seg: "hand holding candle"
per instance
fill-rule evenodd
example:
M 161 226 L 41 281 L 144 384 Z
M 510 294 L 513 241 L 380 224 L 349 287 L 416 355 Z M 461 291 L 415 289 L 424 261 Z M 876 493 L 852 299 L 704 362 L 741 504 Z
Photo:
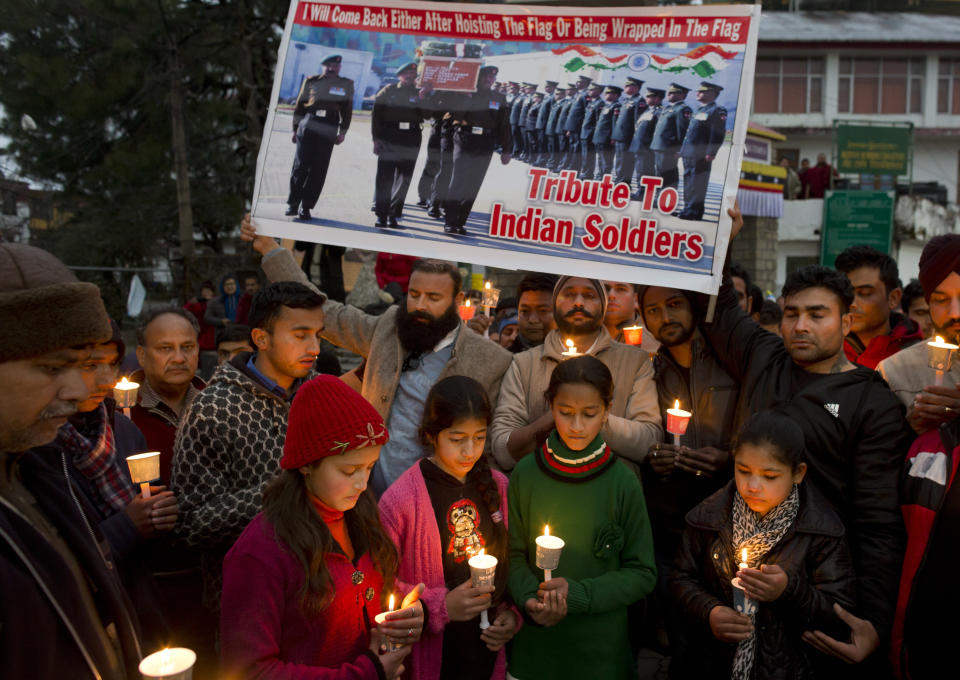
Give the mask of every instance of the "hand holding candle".
M 482 305 L 484 308 L 487 316 L 490 316 L 493 309 L 497 306 L 501 292 L 500 289 L 494 288 L 492 287 L 491 282 L 488 281 L 484 284 L 482 300 Z
M 415 587 L 403 598 L 399 609 L 395 609 L 396 597 L 391 593 L 387 610 L 375 616 L 375 621 L 378 625 L 380 633 L 386 638 L 384 642 L 387 651 L 393 651 L 412 644 L 418 640 L 422 632 L 424 621 L 424 611 L 420 598 L 426 586 L 422 583 Z
M 196 661 L 196 653 L 186 648 L 167 648 L 149 655 L 142 660 L 139 665 L 139 671 L 145 680 L 192 680 L 192 669 Z
M 544 570 L 544 581 L 550 581 L 552 577 L 552 571 L 558 567 L 560 556 L 565 543 L 560 537 L 550 535 L 549 530 L 549 525 L 545 525 L 544 530 L 544 534 L 536 538 L 536 554 L 535 563 L 537 568 Z
M 476 310 L 469 298 L 466 298 L 462 304 L 458 306 L 458 314 L 463 321 L 468 321 L 473 318 Z
M 739 577 L 735 577 L 730 581 L 733 588 L 733 597 L 734 609 L 739 613 L 745 616 L 749 616 L 756 613 L 758 606 L 757 602 L 747 597 L 744 586 Z M 743 570 L 748 568 L 747 554 L 747 549 L 743 548 L 741 552 L 741 561 L 739 565 L 739 570 Z
M 638 346 L 642 344 L 642 336 L 643 330 L 642 326 L 637 325 L 637 326 L 624 327 L 622 330 L 624 338 L 624 343 L 629 345 Z
M 492 555 L 487 555 L 483 549 L 480 553 L 470 558 L 468 562 L 471 572 L 472 587 L 477 588 L 486 586 L 490 587 L 494 586 L 495 574 L 498 561 L 496 557 Z M 480 628 L 485 630 L 490 627 L 488 613 L 485 608 L 481 613 Z
M 389 597 L 389 601 L 387 611 L 380 613 L 375 616 L 375 622 L 378 624 L 384 624 L 387 620 L 387 615 L 395 610 L 395 595 L 391 593 Z M 386 643 L 388 651 L 393 652 L 404 646 L 400 643 L 396 643 L 391 640 L 387 639 Z
M 952 365 L 952 359 L 954 352 L 960 348 L 960 346 L 945 342 L 941 336 L 936 336 L 935 340 L 928 342 L 928 365 L 936 371 L 935 386 L 942 386 L 944 374 L 949 371 Z
M 684 434 L 689 424 L 692 414 L 691 412 L 680 409 L 680 404 L 679 400 L 675 400 L 674 407 L 667 410 L 667 431 L 674 435 L 674 446 L 680 446 L 680 436 Z
M 127 380 L 126 376 L 123 376 L 119 382 L 114 387 L 114 399 L 118 407 L 123 409 L 125 415 L 129 418 L 131 414 L 130 409 L 136 404 L 139 384 L 135 382 L 131 382 Z

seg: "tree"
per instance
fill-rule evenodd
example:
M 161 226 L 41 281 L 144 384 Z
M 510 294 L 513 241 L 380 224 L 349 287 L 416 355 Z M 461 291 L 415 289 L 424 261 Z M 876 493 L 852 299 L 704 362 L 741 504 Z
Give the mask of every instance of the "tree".
M 199 1 L 153 0 L 7 0 L 0 22 L 0 103 L 6 111 L 0 132 L 11 139 L 7 150 L 24 177 L 58 193 L 58 207 L 71 217 L 64 227 L 39 236 L 38 242 L 72 264 L 103 266 L 142 266 L 167 255 L 178 242 L 178 208 L 171 104 L 180 101 L 194 230 L 201 244 L 220 252 L 224 235 L 234 230 L 252 189 L 256 158 L 265 121 L 277 51 L 288 4 L 279 0 Z M 39 126 L 34 132 L 21 129 L 17 121 L 27 112 Z

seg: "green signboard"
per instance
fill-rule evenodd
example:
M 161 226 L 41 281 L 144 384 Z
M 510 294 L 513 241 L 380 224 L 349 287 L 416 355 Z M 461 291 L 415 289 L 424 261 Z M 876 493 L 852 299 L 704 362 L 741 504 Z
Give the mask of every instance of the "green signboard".
M 911 174 L 912 125 L 888 126 L 841 122 L 836 122 L 835 127 L 837 150 L 837 169 L 839 173 L 906 176 Z
M 824 218 L 821 233 L 821 265 L 833 267 L 836 256 L 846 248 L 853 245 L 869 245 L 883 253 L 890 254 L 892 245 L 893 225 L 893 212 L 895 200 L 895 191 L 841 191 L 827 191 L 824 203 Z

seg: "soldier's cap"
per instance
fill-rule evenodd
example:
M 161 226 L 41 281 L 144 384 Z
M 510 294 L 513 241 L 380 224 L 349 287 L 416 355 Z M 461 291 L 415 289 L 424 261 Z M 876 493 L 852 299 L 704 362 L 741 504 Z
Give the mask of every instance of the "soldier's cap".
M 559 85 L 558 81 L 547 80 L 545 83 L 546 86 L 551 86 L 555 87 Z
M 625 84 L 630 85 L 635 85 L 641 87 L 644 83 L 644 81 L 634 77 L 627 77 L 625 83 Z
M 338 54 L 334 54 L 327 57 L 321 62 L 322 65 L 326 65 L 330 63 L 335 63 L 340 64 L 342 61 L 342 56 Z
M 698 91 L 708 91 L 713 90 L 718 93 L 724 89 L 724 88 L 718 85 L 711 83 L 707 81 L 701 81 L 700 88 L 699 86 Z
M 592 82 L 588 87 L 588 89 L 592 89 L 590 90 L 597 89 L 602 90 L 604 87 L 604 85 L 598 82 Z
M 660 97 L 662 99 L 666 94 L 665 90 L 656 88 L 648 87 L 646 90 L 646 95 L 649 96 L 651 95 Z
M 515 86 L 519 87 L 520 84 L 518 82 L 514 81 L 509 81 L 508 84 L 510 86 Z
M 618 95 L 622 93 L 623 88 L 613 85 L 609 85 L 604 88 L 604 94 L 613 93 Z
M 533 87 L 531 88 L 535 88 L 538 86 L 534 83 L 526 82 L 523 82 L 523 87 L 528 88 Z
M 685 94 L 691 89 L 689 88 L 674 82 L 672 82 L 669 87 L 667 91 L 669 93 L 677 92 L 681 92 Z
M 576 89 L 577 87 L 577 83 L 571 83 L 568 83 L 568 87 L 572 89 Z
M 395 75 L 399 77 L 403 73 L 410 70 L 416 71 L 418 66 L 415 61 L 411 61 L 401 66 L 395 71 Z
M 539 92 L 534 92 L 533 95 L 534 98 L 543 98 L 545 93 L 537 91 Z
M 581 81 L 592 82 L 592 78 L 589 77 L 584 75 L 580 75 L 579 77 L 578 75 L 578 80 Z
M 479 71 L 479 75 L 482 76 L 489 74 L 497 75 L 499 71 L 498 67 L 493 65 L 483 66 Z

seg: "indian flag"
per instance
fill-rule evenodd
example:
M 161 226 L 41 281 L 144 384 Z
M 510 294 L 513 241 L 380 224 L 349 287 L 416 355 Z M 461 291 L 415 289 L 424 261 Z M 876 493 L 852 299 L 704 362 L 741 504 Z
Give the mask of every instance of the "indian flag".
M 574 72 L 586 68 L 590 68 L 602 70 L 616 70 L 627 66 L 627 54 L 610 57 L 601 52 L 584 45 L 572 45 L 561 48 L 556 48 L 551 51 L 558 56 L 573 53 L 571 58 L 562 66 L 567 72 Z
M 709 77 L 728 66 L 730 60 L 737 56 L 737 52 L 727 51 L 715 45 L 708 44 L 696 48 L 682 55 L 670 58 L 653 55 L 651 59 L 651 67 L 662 73 L 678 73 L 688 70 L 703 78 Z

